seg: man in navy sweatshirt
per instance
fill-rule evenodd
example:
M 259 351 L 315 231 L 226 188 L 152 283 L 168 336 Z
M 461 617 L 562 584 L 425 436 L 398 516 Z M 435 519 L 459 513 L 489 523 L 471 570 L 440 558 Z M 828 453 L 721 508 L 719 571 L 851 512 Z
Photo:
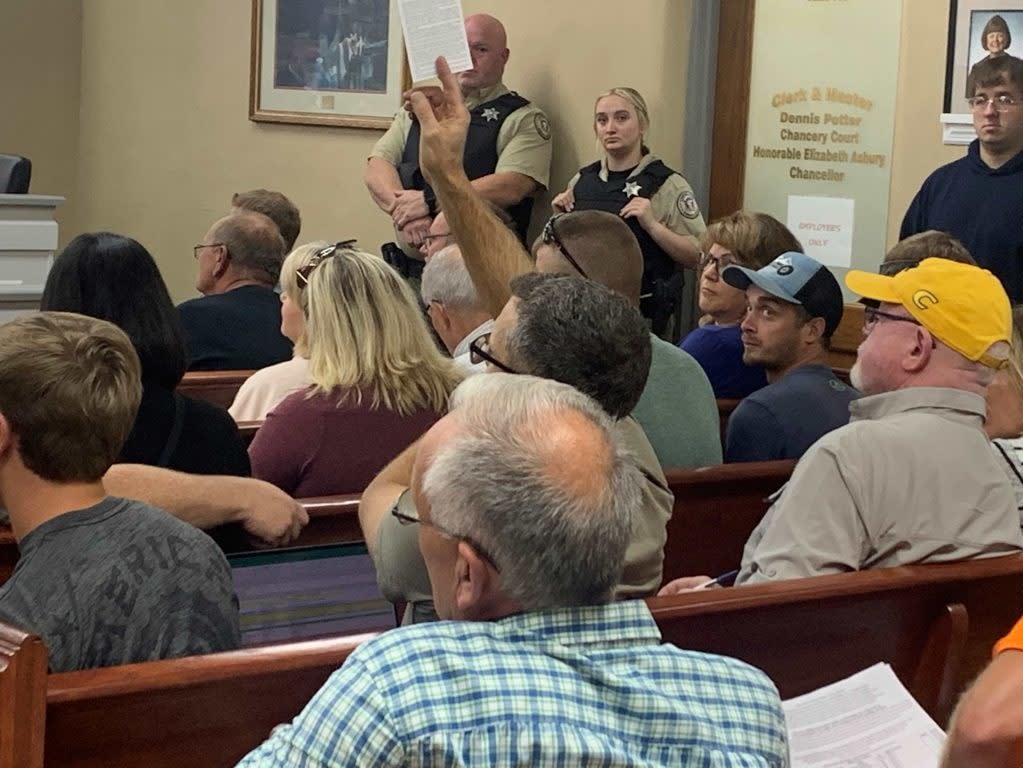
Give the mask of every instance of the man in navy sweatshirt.
M 900 239 L 930 229 L 945 231 L 962 241 L 978 264 L 998 276 L 1013 304 L 1023 302 L 1023 61 L 1009 55 L 986 60 L 976 65 L 973 95 L 968 98 L 978 138 L 970 144 L 966 157 L 939 168 L 929 176 L 910 205 L 901 226 Z

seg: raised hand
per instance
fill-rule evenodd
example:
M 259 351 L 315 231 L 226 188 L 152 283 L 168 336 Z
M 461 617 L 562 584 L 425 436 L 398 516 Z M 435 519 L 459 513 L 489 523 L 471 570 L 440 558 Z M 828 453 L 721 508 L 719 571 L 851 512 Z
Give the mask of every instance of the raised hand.
M 464 173 L 463 157 L 470 116 L 464 102 L 459 84 L 443 57 L 438 57 L 436 65 L 441 87 L 429 86 L 413 89 L 408 95 L 413 111 L 420 123 L 420 170 L 435 189 L 446 180 Z

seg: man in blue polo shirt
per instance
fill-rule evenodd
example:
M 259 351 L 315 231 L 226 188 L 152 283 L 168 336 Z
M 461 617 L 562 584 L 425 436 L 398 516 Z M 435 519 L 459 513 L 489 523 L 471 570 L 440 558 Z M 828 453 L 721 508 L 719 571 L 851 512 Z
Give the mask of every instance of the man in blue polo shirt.
M 747 313 L 741 325 L 744 363 L 764 367 L 769 385 L 744 398 L 729 420 L 726 437 L 725 462 L 797 459 L 821 436 L 849 422 L 849 405 L 859 394 L 835 377 L 827 359 L 830 338 L 842 318 L 844 306 L 840 285 L 826 267 L 803 253 L 787 252 L 757 271 L 731 264 L 721 272 L 724 282 L 747 293 Z
M 978 139 L 972 142 L 965 157 L 939 168 L 929 176 L 910 205 L 901 226 L 900 239 L 930 229 L 948 232 L 963 242 L 977 263 L 997 276 L 1014 304 L 1023 302 L 1023 61 L 1013 56 L 1001 56 L 984 60 L 976 65 L 972 96 L 968 98 Z

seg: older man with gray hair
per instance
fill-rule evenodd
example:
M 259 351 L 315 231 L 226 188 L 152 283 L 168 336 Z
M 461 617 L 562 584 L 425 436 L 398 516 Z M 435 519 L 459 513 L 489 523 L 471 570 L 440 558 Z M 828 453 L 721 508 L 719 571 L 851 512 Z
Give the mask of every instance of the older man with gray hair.
M 493 324 L 493 319 L 482 305 L 477 290 L 462 260 L 461 253 L 457 245 L 450 245 L 435 254 L 424 267 L 421 279 L 421 296 L 432 326 L 459 368 L 470 373 L 482 372 L 486 363 L 473 363 L 470 358 L 470 344 L 489 332 Z
M 785 725 L 776 689 L 763 673 L 735 660 L 688 652 L 660 643 L 660 633 L 643 601 L 610 602 L 628 546 L 631 514 L 638 508 L 643 479 L 602 408 L 572 386 L 531 377 L 496 375 L 470 377 L 453 395 L 450 413 L 425 434 L 414 459 L 413 488 L 418 516 L 402 520 L 417 527 L 437 610 L 446 621 L 395 630 L 361 645 L 325 684 L 294 722 L 279 729 L 239 766 L 418 765 L 597 765 L 698 766 L 714 762 L 778 767 L 787 764 Z
M 264 214 L 245 210 L 239 210 L 214 223 L 193 251 L 198 267 L 197 288 L 204 296 L 181 303 L 179 310 L 190 360 L 189 370 L 244 370 L 257 369 L 292 359 L 292 344 L 280 331 L 280 299 L 274 290 L 284 257 L 284 242 L 276 224 Z

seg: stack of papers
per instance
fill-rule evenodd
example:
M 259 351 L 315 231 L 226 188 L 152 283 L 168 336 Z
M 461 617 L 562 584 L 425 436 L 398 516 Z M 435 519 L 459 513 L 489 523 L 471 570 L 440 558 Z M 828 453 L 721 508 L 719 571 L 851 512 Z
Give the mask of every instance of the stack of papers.
M 787 722 L 792 768 L 935 768 L 939 763 L 945 735 L 906 690 L 888 664 L 880 663 L 841 681 L 787 701 L 783 705 Z

